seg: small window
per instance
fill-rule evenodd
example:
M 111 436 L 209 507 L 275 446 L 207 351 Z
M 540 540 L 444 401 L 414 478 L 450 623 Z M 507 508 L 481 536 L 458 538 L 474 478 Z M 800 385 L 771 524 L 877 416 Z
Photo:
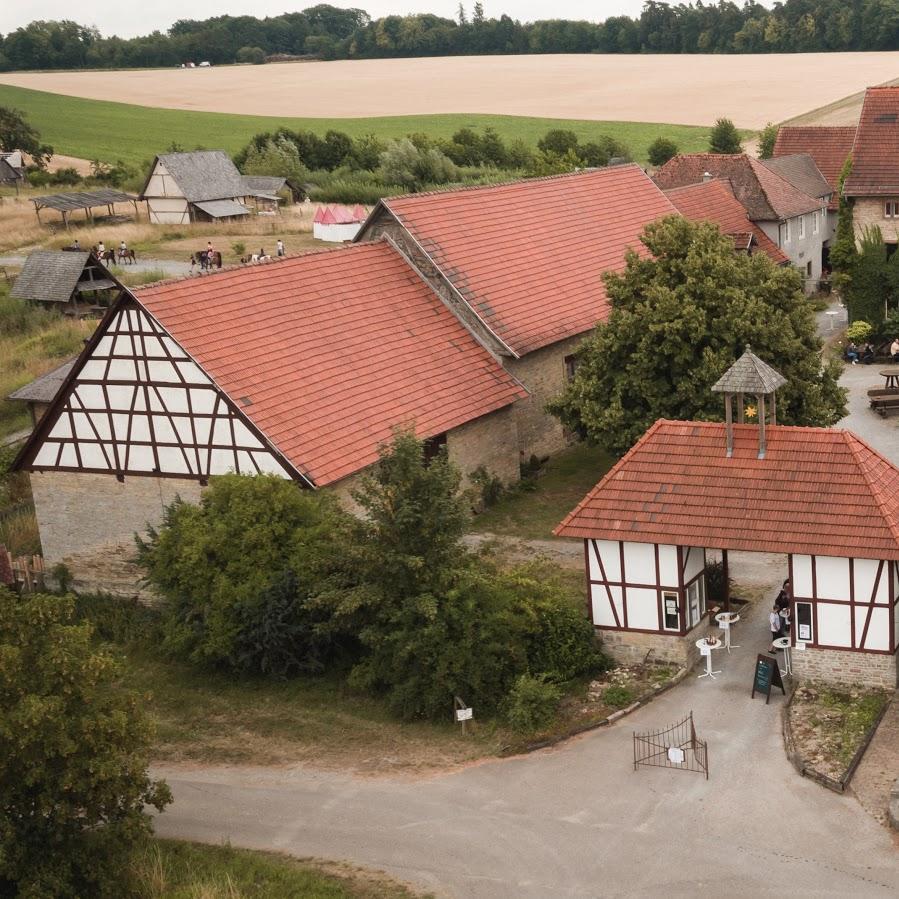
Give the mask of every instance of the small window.
M 575 354 L 564 356 L 565 373 L 567 381 L 571 381 L 575 376 L 579 364 L 579 360 Z
M 806 277 L 810 279 L 812 276 L 812 263 L 810 260 L 806 265 Z
M 805 216 L 800 216 L 798 222 L 798 235 L 799 239 L 805 239 Z
M 680 631 L 679 606 L 679 597 L 677 593 L 669 592 L 663 592 L 662 597 L 663 601 L 664 629 L 670 631 Z
M 702 606 L 702 593 L 699 579 L 690 584 L 687 591 L 688 628 L 691 629 L 698 624 L 702 616 L 703 611 Z
M 884 218 L 899 218 L 899 201 L 884 201 Z
M 790 243 L 791 239 L 791 228 L 790 221 L 788 220 L 780 225 L 780 241 L 781 245 Z
M 819 232 L 819 212 L 815 210 L 813 221 L 813 234 L 817 235 Z
M 814 642 L 813 626 L 812 603 L 796 602 L 795 607 L 796 639 L 800 642 Z

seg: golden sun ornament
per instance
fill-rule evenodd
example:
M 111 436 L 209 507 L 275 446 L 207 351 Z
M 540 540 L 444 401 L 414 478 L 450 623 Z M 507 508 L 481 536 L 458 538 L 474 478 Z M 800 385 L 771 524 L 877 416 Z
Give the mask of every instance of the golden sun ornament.
M 751 405 L 747 405 L 745 409 L 745 413 L 746 417 L 751 418 L 755 418 L 757 414 L 757 408 Z

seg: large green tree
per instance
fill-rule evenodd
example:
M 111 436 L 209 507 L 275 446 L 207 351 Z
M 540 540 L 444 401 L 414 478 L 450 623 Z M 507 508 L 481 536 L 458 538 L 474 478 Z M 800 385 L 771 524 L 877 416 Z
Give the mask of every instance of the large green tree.
M 709 152 L 715 154 L 737 154 L 742 152 L 742 147 L 739 132 L 733 122 L 726 118 L 718 118 L 711 130 L 709 140 Z
M 41 142 L 39 133 L 28 123 L 23 113 L 15 109 L 7 107 L 0 107 L 0 150 L 5 151 L 22 150 L 28 154 L 36 165 L 43 168 L 54 152 L 52 147 Z
M 641 238 L 650 255 L 628 254 L 625 270 L 604 276 L 612 312 L 580 349 L 577 373 L 563 394 L 549 407 L 568 425 L 615 452 L 624 453 L 657 418 L 721 420 L 724 410 L 720 395 L 711 392 L 712 385 L 749 343 L 758 355 L 783 373 L 789 382 L 778 392 L 778 421 L 785 424 L 831 426 L 846 413 L 845 391 L 837 385 L 840 363 L 823 363 L 812 310 L 801 291 L 801 277 L 795 269 L 776 266 L 763 252 L 750 256 L 734 251 L 732 239 L 721 234 L 716 226 L 672 216 L 648 225 Z
M 759 134 L 758 151 L 758 159 L 768 159 L 772 158 L 776 141 L 779 131 L 779 126 L 771 123 L 768 123 Z
M 143 809 L 147 804 L 161 811 L 171 798 L 167 786 L 148 777 L 147 770 L 152 728 L 136 696 L 123 694 L 116 685 L 120 667 L 113 657 L 93 646 L 90 624 L 73 624 L 73 599 L 42 595 L 20 598 L 0 587 L 0 896 L 47 897 L 121 896 L 130 894 L 122 879 L 123 862 L 130 847 L 150 831 L 150 819 Z

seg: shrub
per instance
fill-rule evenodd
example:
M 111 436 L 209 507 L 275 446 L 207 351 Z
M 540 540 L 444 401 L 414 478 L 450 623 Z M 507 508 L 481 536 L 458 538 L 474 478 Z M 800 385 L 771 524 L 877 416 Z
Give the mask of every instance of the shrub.
M 237 257 L 243 257 L 246 253 L 246 244 L 242 241 L 236 241 L 231 244 L 231 249 L 233 254 Z
M 847 330 L 847 338 L 854 342 L 864 342 L 868 340 L 873 332 L 873 327 L 866 321 L 859 319 L 851 323 Z
M 127 894 L 122 881 L 129 851 L 151 830 L 146 804 L 161 811 L 172 798 L 164 783 L 151 781 L 146 771 L 153 730 L 134 697 L 114 688 L 120 666 L 109 654 L 92 648 L 90 625 L 73 623 L 73 599 L 41 595 L 19 598 L 0 588 L 0 782 L 3 786 L 0 826 L 0 894 L 28 897 L 113 896 Z
M 603 701 L 608 705 L 617 709 L 625 708 L 634 701 L 634 696 L 630 688 L 619 685 L 611 685 L 603 693 Z
M 509 694 L 505 708 L 505 717 L 512 728 L 521 732 L 532 732 L 544 729 L 551 723 L 557 711 L 562 691 L 544 675 L 533 676 L 529 674 L 522 674 L 516 680 Z
M 212 479 L 198 506 L 178 500 L 166 509 L 160 529 L 151 531 L 146 541 L 138 539 L 138 556 L 147 573 L 147 579 L 165 599 L 162 612 L 166 648 L 195 662 L 223 666 L 238 671 L 260 671 L 268 649 L 247 650 L 266 634 L 277 604 L 269 591 L 287 570 L 296 578 L 291 624 L 295 638 L 304 626 L 305 651 L 312 653 L 320 622 L 328 616 L 316 601 L 342 558 L 344 540 L 341 535 L 346 519 L 332 495 L 300 489 L 294 483 L 272 476 L 228 475 Z M 317 664 L 325 647 L 316 647 L 309 663 Z M 272 656 L 282 654 L 281 648 L 272 646 Z
M 892 309 L 887 315 L 876 331 L 877 338 L 883 340 L 893 340 L 899 333 L 899 309 Z
M 581 675 L 610 667 L 610 661 L 597 646 L 592 625 L 582 610 L 575 608 L 556 585 L 533 582 L 532 589 L 534 598 L 532 606 L 536 624 L 528 650 L 528 662 L 531 670 L 547 674 L 562 681 L 570 680 Z
M 772 158 L 776 141 L 779 131 L 779 126 L 769 122 L 762 130 L 759 135 L 758 154 L 758 158 L 763 159 L 768 159 Z
M 649 145 L 648 152 L 648 160 L 651 165 L 655 166 L 659 166 L 663 165 L 678 153 L 678 147 L 672 140 L 662 137 L 658 137 Z
M 718 118 L 711 130 L 710 135 L 709 152 L 716 154 L 737 154 L 743 152 L 739 133 L 733 122 L 726 118 Z
M 577 135 L 574 131 L 563 129 L 554 129 L 549 131 L 542 137 L 538 141 L 537 145 L 539 150 L 545 153 L 551 153 L 560 156 L 564 156 L 569 152 L 573 152 L 577 155 L 578 145 L 578 139 Z
M 239 63 L 259 65 L 265 63 L 266 59 L 266 55 L 264 50 L 257 46 L 245 46 L 238 49 L 235 60 Z
M 122 646 L 156 643 L 161 639 L 161 618 L 159 610 L 141 603 L 135 598 L 126 598 L 104 594 L 84 594 L 75 596 L 73 600 L 73 622 L 90 624 L 94 636 L 104 641 Z M 71 581 L 71 574 L 63 564 L 54 568 L 53 575 L 61 590 L 65 590 L 64 580 Z M 58 568 L 66 569 L 66 572 L 56 572 Z
M 481 465 L 469 474 L 469 480 L 479 493 L 480 507 L 484 509 L 491 507 L 500 499 L 504 491 L 504 487 L 501 480 L 496 476 L 487 471 L 485 467 Z

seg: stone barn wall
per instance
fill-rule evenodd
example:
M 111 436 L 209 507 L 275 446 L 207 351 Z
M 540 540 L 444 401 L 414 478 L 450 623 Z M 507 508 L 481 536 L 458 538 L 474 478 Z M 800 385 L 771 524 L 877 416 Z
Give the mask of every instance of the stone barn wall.
M 791 654 L 793 675 L 801 680 L 813 680 L 845 686 L 867 686 L 895 690 L 897 686 L 897 662 L 896 655 L 855 651 L 824 649 L 809 647 L 805 650 L 799 651 L 794 647 Z

